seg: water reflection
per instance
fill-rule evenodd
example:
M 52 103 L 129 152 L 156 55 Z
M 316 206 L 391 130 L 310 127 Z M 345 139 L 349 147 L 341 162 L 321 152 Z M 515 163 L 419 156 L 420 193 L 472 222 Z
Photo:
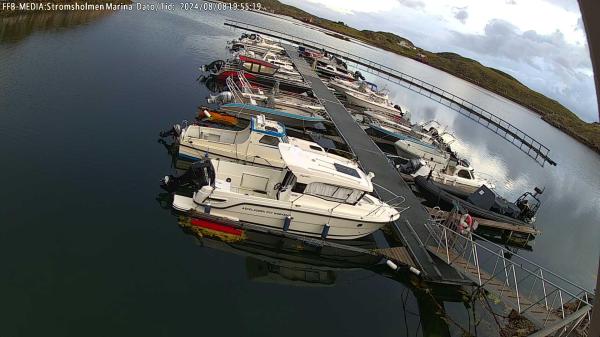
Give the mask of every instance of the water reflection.
M 4 17 L 0 16 L 0 43 L 16 43 L 25 39 L 36 32 L 58 30 L 87 24 L 109 15 L 112 11 L 72 11 L 56 12 L 30 12 Z
M 244 258 L 247 278 L 251 281 L 269 284 L 297 287 L 335 287 L 340 275 L 355 271 L 364 271 L 398 282 L 402 292 L 399 309 L 400 326 L 404 326 L 411 335 L 421 331 L 423 336 L 452 336 L 451 331 L 457 328 L 449 326 L 447 313 L 444 308 L 444 302 L 463 304 L 462 308 L 466 311 L 473 309 L 467 298 L 467 293 L 458 287 L 425 285 L 421 283 L 415 278 L 411 278 L 408 273 L 401 274 L 392 271 L 375 256 L 353 252 L 331 247 L 317 247 L 291 239 L 245 230 L 233 231 L 225 229 L 204 227 L 204 224 L 186 216 L 178 216 L 178 224 L 185 233 L 191 235 L 201 247 L 236 255 Z M 367 248 L 376 248 L 376 243 L 370 235 L 365 238 L 346 243 L 356 247 Z M 408 297 L 414 297 L 416 303 L 411 303 Z M 469 330 L 468 326 L 458 328 Z

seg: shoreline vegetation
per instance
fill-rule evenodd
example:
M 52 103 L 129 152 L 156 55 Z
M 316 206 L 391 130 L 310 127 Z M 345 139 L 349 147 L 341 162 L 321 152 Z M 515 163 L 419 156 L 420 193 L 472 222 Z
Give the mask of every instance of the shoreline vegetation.
M 600 154 L 600 122 L 587 123 L 557 101 L 529 88 L 510 75 L 500 70 L 483 65 L 475 60 L 467 58 L 455 53 L 447 52 L 440 52 L 436 53 L 425 50 L 416 46 L 409 40 L 389 32 L 359 30 L 348 26 L 342 22 L 336 22 L 318 17 L 293 6 L 287 5 L 275 0 L 261 0 L 261 11 L 254 11 L 258 13 L 284 15 L 314 26 L 330 31 L 328 35 L 347 40 L 352 38 L 372 46 L 404 56 L 426 64 L 469 82 L 510 100 L 528 109 L 541 116 L 544 121 L 560 130 Z M 250 0 L 224 0 L 224 2 L 250 3 L 256 1 Z

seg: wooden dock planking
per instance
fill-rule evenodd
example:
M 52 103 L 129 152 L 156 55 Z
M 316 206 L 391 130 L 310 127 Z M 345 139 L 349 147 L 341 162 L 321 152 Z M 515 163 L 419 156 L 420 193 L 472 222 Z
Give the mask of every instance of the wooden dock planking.
M 518 295 L 515 290 L 511 288 L 485 271 L 477 268 L 477 266 L 466 260 L 461 256 L 449 249 L 449 257 L 452 265 L 456 266 L 459 271 L 476 284 L 479 284 L 479 276 L 481 276 L 482 287 L 489 292 L 499 295 L 505 303 L 509 304 L 514 308 L 530 308 L 521 314 L 532 321 L 536 326 L 541 327 L 554 322 L 561 320 L 562 318 L 558 316 L 554 310 L 546 310 L 545 306 L 538 303 L 534 303 L 522 294 Z M 427 249 L 433 254 L 445 261 L 448 261 L 447 251 L 434 246 L 428 246 Z
M 387 248 L 381 248 L 375 249 L 376 252 L 389 259 L 393 261 L 403 262 L 402 263 L 411 267 L 417 268 L 417 265 L 416 265 L 407 249 L 404 247 L 391 247 Z

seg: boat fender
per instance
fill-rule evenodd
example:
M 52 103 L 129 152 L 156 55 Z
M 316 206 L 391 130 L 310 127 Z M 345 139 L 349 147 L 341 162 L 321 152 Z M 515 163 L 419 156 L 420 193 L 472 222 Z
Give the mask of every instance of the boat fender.
M 290 216 L 286 216 L 284 220 L 283 231 L 286 232 L 288 231 L 291 224 L 292 217 Z
M 411 266 L 409 269 L 411 273 L 412 272 L 414 274 L 418 276 L 420 276 L 421 272 L 421 271 Z
M 477 228 L 473 228 L 474 226 L 474 221 L 472 217 L 468 214 L 463 214 L 460 219 L 459 222 L 459 228 L 458 228 L 460 233 L 463 234 L 474 231 Z
M 202 113 L 205 114 L 203 115 L 210 119 L 212 117 L 210 113 L 209 114 L 208 110 L 204 109 Z
M 392 261 L 390 260 L 386 260 L 386 262 L 387 266 L 391 268 L 393 270 L 398 270 L 398 266 Z
M 321 236 L 322 239 L 326 239 L 327 238 L 330 227 L 330 225 L 329 224 L 325 224 L 322 231 Z

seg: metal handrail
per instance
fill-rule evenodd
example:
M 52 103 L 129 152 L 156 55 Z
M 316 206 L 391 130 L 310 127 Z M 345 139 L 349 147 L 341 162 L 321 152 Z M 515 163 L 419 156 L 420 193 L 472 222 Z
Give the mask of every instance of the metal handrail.
M 486 251 L 496 257 L 506 260 L 506 262 L 513 266 L 517 266 L 522 270 L 538 278 L 537 274 L 521 264 L 508 260 L 502 255 L 491 249 L 490 249 L 468 237 L 447 227 L 442 224 L 434 223 L 427 223 L 426 227 L 434 226 L 443 227 L 443 231 L 449 231 L 455 235 L 471 242 L 471 244 Z M 536 270 L 543 270 L 576 288 L 581 292 L 586 293 L 593 294 L 593 292 L 580 286 L 549 270 L 515 253 L 512 257 L 517 257 L 526 262 L 539 268 Z M 574 298 L 578 298 L 579 295 L 574 294 L 551 281 L 545 278 L 543 282 L 561 290 Z M 504 251 L 502 247 L 490 241 L 480 237 L 473 233 L 470 233 L 471 236 L 480 238 L 488 243 L 497 247 L 502 251 Z M 580 299 L 587 304 L 591 304 L 586 300 Z

